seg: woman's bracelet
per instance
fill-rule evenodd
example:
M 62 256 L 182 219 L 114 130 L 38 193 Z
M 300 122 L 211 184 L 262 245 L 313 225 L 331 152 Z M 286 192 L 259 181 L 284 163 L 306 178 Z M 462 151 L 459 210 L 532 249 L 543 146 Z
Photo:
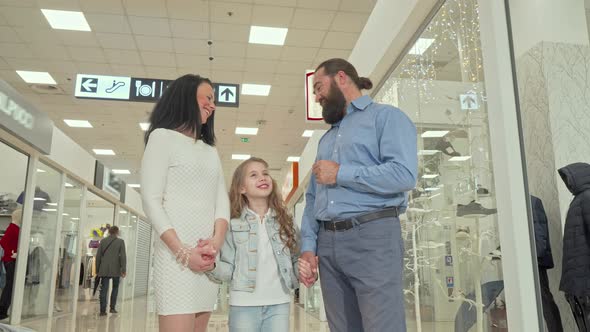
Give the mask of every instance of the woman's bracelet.
M 187 245 L 183 245 L 176 253 L 175 255 L 177 263 L 181 264 L 182 270 L 183 270 L 187 268 L 189 263 L 191 252 L 191 248 Z

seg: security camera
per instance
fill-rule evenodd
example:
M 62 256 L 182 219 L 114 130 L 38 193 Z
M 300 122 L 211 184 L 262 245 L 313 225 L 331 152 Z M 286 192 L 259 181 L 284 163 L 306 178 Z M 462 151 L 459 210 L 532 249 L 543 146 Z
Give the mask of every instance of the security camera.
M 208 40 L 207 43 L 210 47 L 213 43 L 213 41 L 212 40 Z
M 214 57 L 210 56 L 212 57 L 209 57 L 209 60 L 212 61 L 214 60 Z

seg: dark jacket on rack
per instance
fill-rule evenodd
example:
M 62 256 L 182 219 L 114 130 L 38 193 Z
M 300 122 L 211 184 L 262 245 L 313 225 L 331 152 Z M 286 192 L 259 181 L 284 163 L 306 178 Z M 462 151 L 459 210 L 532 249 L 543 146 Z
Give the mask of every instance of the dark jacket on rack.
M 547 269 L 552 269 L 554 265 L 551 248 L 548 227 L 548 221 L 542 201 L 537 197 L 531 195 L 531 201 L 533 216 L 535 239 L 538 266 Z
M 563 262 L 560 290 L 568 294 L 576 296 L 590 296 L 590 165 L 585 163 L 575 163 L 559 169 L 559 174 L 567 187 L 575 197 L 571 203 L 567 214 L 563 242 Z

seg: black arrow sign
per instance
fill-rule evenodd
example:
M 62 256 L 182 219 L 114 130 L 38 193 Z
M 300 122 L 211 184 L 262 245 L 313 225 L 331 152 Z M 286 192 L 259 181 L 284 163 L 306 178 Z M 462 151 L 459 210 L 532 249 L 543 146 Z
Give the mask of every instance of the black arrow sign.
M 465 99 L 464 101 L 468 109 L 471 109 L 473 105 L 474 107 L 476 104 L 476 100 L 470 95 L 468 95 Z
M 232 96 L 233 98 L 234 94 L 229 88 L 226 88 L 225 90 L 221 92 L 220 96 L 223 97 L 224 97 L 225 94 L 225 101 L 229 101 L 229 97 Z

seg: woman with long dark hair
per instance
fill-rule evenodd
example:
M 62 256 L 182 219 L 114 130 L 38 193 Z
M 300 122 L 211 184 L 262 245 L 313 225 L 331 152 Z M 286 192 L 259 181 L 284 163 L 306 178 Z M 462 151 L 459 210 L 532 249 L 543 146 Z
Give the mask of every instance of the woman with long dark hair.
M 216 252 L 222 246 L 229 219 L 229 202 L 220 160 L 215 146 L 214 123 L 215 104 L 212 84 L 208 79 L 195 75 L 184 75 L 170 84 L 156 105 L 150 117 L 150 127 L 145 136 L 146 146 L 142 162 L 141 179 L 143 208 L 161 240 L 156 243 L 154 267 L 154 283 L 160 331 L 205 331 L 218 294 L 218 286 L 207 278 L 202 272 L 213 269 Z

